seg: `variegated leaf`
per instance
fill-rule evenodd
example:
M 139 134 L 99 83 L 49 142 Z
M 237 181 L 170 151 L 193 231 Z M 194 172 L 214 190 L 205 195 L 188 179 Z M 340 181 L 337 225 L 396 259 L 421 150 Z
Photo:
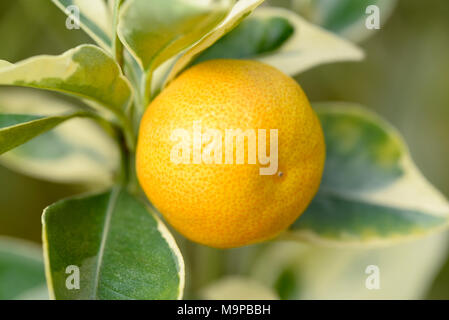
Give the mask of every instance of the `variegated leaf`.
M 119 159 L 118 149 L 112 139 L 93 120 L 85 118 L 74 118 L 14 149 L 7 152 L 0 157 L 0 163 L 18 172 L 42 179 L 66 183 L 85 183 L 99 185 L 109 185 L 118 167 Z M 54 97 L 45 92 L 19 88 L 0 88 L 0 113 L 37 114 L 49 117 L 61 114 L 67 114 L 79 112 L 79 107 L 62 99 Z
M 79 98 L 88 100 L 103 107 L 103 110 L 109 110 L 119 117 L 123 118 L 131 102 L 132 96 L 132 90 L 129 83 L 114 60 L 100 48 L 92 45 L 82 45 L 57 56 L 37 56 L 0 69 L 0 85 L 28 87 L 56 91 L 73 95 Z
M 264 1 L 262 0 L 240 0 L 235 5 L 223 21 L 215 28 L 191 48 L 181 55 L 181 56 L 176 62 L 166 78 L 165 83 L 166 84 L 172 80 L 185 68 L 202 52 L 211 46 L 217 41 L 234 28 L 257 7 Z
M 330 103 L 315 106 L 322 124 L 326 142 L 326 164 L 320 189 L 305 213 L 301 215 L 284 236 L 325 244 L 387 244 L 397 241 L 413 238 L 447 229 L 449 225 L 449 203 L 422 175 L 413 163 L 404 141 L 392 127 L 375 115 L 358 106 L 345 103 Z
M 0 155 L 14 148 L 27 142 L 35 137 L 40 135 L 52 129 L 62 123 L 76 117 L 88 117 L 90 113 L 84 112 L 75 112 L 66 114 L 51 116 L 43 116 L 24 114 L 20 114 L 0 113 Z
M 262 19 L 266 19 L 270 17 L 281 17 L 287 19 L 294 28 L 295 31 L 292 37 L 287 41 L 276 51 L 271 54 L 262 56 L 257 59 L 271 65 L 288 74 L 293 76 L 316 66 L 327 63 L 346 61 L 358 61 L 363 59 L 364 55 L 363 51 L 355 45 L 344 39 L 340 38 L 332 33 L 312 24 L 293 12 L 286 9 L 278 8 L 264 7 L 256 11 L 254 17 Z
M 292 0 L 292 9 L 302 15 L 308 20 L 330 31 L 340 35 L 352 41 L 358 42 L 365 39 L 380 29 L 381 29 L 392 13 L 398 0 L 316 0 L 312 1 L 308 0 Z M 368 29 L 366 26 L 367 19 L 375 12 L 369 7 L 374 5 L 379 9 L 379 29 Z
M 152 72 L 164 62 L 173 57 L 199 40 L 216 26 L 226 15 L 233 1 L 229 0 L 208 1 L 186 0 L 158 0 L 154 1 L 140 0 L 128 0 L 121 6 L 118 28 L 118 35 L 127 49 L 145 73 L 141 83 L 142 87 L 140 91 L 144 93 L 143 104 L 147 103 L 150 97 Z
M 103 193 L 72 198 L 60 201 L 46 208 L 43 215 L 43 238 L 47 280 L 51 298 L 60 299 L 105 299 L 109 300 L 124 299 L 178 299 L 182 297 L 184 285 L 184 261 L 172 236 L 156 215 L 139 200 L 118 187 Z M 69 290 L 66 285 L 66 270 L 69 265 L 79 268 L 79 290 Z

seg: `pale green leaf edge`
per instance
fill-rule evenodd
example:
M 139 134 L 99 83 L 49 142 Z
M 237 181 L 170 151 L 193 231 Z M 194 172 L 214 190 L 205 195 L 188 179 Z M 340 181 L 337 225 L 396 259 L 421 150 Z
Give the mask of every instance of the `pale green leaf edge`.
M 75 55 L 79 52 L 86 48 L 97 50 L 111 60 L 116 69 L 117 77 L 120 81 L 123 81 L 125 85 L 129 90 L 129 95 L 125 104 L 118 109 L 113 108 L 113 106 L 105 104 L 105 103 L 94 97 L 86 95 L 80 92 L 75 92 L 54 88 L 47 88 L 42 86 L 26 85 L 4 84 L 0 84 L 3 86 L 12 86 L 27 87 L 58 92 L 63 93 L 83 99 L 92 101 L 112 111 L 117 115 L 121 117 L 122 116 L 129 111 L 133 96 L 133 88 L 128 79 L 124 75 L 120 67 L 110 55 L 98 46 L 89 44 L 82 44 L 65 52 L 60 55 L 40 55 L 29 58 L 13 64 L 3 60 L 0 60 L 0 72 L 10 71 L 10 70 L 18 67 L 22 67 L 28 64 L 31 64 L 42 59 L 56 59 L 54 60 L 62 59 L 62 60 Z
M 0 155 L 13 149 L 21 145 L 46 132 L 51 130 L 62 123 L 76 117 L 90 117 L 94 119 L 96 118 L 94 115 L 88 112 L 84 112 L 80 111 L 81 112 L 66 113 L 68 114 L 49 116 L 45 116 L 29 121 L 18 123 L 14 125 L 2 128 L 0 128 L 0 135 L 18 130 L 19 131 L 22 129 L 26 129 L 26 127 L 41 126 L 45 126 L 48 122 L 48 127 L 43 129 L 38 133 L 32 137 L 24 139 L 19 144 L 14 144 L 10 147 L 3 149 L 3 146 L 0 147 Z M 0 115 L 11 115 L 13 114 L 8 114 L 0 113 Z
M 182 301 L 185 287 L 185 262 L 182 254 L 174 238 L 171 233 L 167 227 L 157 214 L 150 206 L 146 205 L 147 211 L 151 214 L 158 224 L 157 228 L 161 235 L 165 240 L 172 251 L 176 257 L 178 262 L 179 270 L 178 274 L 180 280 L 177 299 Z
M 260 8 L 254 12 L 254 16 L 263 18 L 275 16 L 285 18 L 291 23 L 295 30 L 294 34 L 276 51 L 269 55 L 259 58 L 259 61 L 272 65 L 290 76 L 294 76 L 320 65 L 348 61 L 359 61 L 365 58 L 364 51 L 356 45 L 320 27 L 309 22 L 291 10 L 277 7 L 267 7 Z

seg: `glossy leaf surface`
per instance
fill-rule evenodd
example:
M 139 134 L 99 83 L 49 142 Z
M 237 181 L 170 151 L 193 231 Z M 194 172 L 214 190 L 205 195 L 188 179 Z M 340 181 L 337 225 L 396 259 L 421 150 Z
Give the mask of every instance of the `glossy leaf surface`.
M 60 201 L 45 209 L 43 217 L 43 236 L 47 278 L 52 298 L 61 299 L 174 299 L 182 297 L 184 282 L 184 266 L 182 257 L 171 235 L 154 214 L 145 205 L 122 189 L 116 188 L 104 193 L 78 197 Z M 74 267 L 79 269 L 79 290 L 69 290 L 66 284 L 74 279 L 67 280 Z

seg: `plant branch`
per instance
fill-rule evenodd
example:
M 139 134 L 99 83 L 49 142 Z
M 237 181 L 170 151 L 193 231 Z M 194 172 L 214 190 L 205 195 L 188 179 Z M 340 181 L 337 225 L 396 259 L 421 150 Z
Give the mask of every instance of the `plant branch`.
M 135 151 L 136 145 L 136 137 L 135 133 L 132 119 L 126 115 L 121 114 L 120 113 L 119 118 L 121 125 L 122 130 L 123 128 L 123 134 L 127 147 L 130 151 Z
M 120 152 L 120 172 L 118 178 L 118 182 L 123 185 L 125 186 L 128 184 L 129 178 L 129 169 L 130 155 L 131 153 L 127 147 L 126 138 L 123 133 L 124 132 L 119 129 L 117 131 L 117 142 L 119 146 Z

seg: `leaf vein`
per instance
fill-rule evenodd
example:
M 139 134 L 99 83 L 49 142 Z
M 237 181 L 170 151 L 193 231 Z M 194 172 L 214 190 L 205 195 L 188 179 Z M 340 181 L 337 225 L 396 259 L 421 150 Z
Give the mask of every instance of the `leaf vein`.
M 111 219 L 112 214 L 115 208 L 117 198 L 120 192 L 118 188 L 112 189 L 111 195 L 108 202 L 105 220 L 104 223 L 104 229 L 102 235 L 98 256 L 98 260 L 95 274 L 93 291 L 92 294 L 92 299 L 95 299 L 97 295 L 100 277 L 101 268 L 103 260 L 105 248 L 106 243 L 109 232 Z

